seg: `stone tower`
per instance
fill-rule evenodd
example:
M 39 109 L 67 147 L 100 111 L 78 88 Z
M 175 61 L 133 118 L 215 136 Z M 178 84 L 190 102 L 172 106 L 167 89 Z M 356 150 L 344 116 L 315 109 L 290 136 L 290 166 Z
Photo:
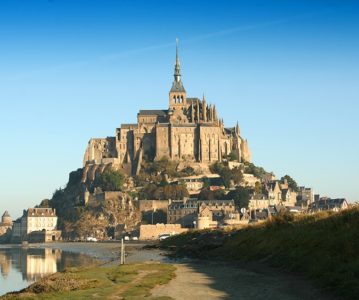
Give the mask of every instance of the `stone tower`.
M 169 93 L 169 108 L 173 110 L 183 109 L 187 106 L 186 92 L 183 85 L 181 78 L 180 66 L 180 62 L 178 52 L 178 39 L 176 39 L 176 58 L 174 72 L 174 80 L 171 89 Z
M 3 225 L 7 225 L 11 226 L 12 224 L 12 220 L 8 212 L 9 211 L 5 211 L 3 215 L 2 216 L 2 223 Z

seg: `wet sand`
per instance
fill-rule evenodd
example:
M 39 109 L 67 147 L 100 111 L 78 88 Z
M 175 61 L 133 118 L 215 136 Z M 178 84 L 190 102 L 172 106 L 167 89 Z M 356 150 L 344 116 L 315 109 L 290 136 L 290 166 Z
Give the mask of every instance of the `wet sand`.
M 101 261 L 106 265 L 110 265 L 118 263 L 120 259 L 121 242 L 115 242 L 103 243 L 99 242 L 95 243 L 91 242 L 83 242 L 75 243 L 60 242 L 62 243 L 40 244 L 35 247 L 46 248 L 53 248 L 68 252 L 80 253 L 86 255 L 88 255 Z M 128 263 L 139 263 L 155 261 L 160 262 L 170 262 L 170 259 L 165 254 L 165 252 L 157 249 L 143 249 L 143 247 L 149 244 L 148 242 L 134 241 L 125 242 L 126 261 Z

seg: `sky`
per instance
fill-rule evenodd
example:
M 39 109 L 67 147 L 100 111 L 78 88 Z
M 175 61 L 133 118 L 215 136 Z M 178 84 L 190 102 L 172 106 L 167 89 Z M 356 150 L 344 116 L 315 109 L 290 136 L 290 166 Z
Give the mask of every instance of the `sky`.
M 234 126 L 239 121 L 242 136 L 248 139 L 254 163 L 276 174 L 277 178 L 289 173 L 300 185 L 311 187 L 322 196 L 344 197 L 353 202 L 359 200 L 358 170 L 359 166 L 359 2 L 347 0 L 255 1 L 178 1 L 40 0 L 36 1 L 2 0 L 0 4 L 0 144 L 1 169 L 0 176 L 0 214 L 7 209 L 14 218 L 21 216 L 22 210 L 38 204 L 43 198 L 51 198 L 54 191 L 67 183 L 69 172 L 82 167 L 83 155 L 89 138 L 112 136 L 121 123 L 134 123 L 139 109 L 166 109 L 168 105 L 168 93 L 172 83 L 175 58 L 175 39 L 179 38 L 179 50 L 183 83 L 189 97 L 201 97 L 204 93 L 208 103 L 215 104 L 227 127 Z

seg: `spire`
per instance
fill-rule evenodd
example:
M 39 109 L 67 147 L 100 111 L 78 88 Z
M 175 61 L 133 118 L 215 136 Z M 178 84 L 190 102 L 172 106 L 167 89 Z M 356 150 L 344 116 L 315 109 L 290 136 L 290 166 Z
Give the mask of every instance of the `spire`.
M 207 122 L 207 107 L 205 97 L 203 93 L 202 107 L 203 121 L 206 122 Z
M 184 88 L 181 80 L 180 63 L 178 51 L 178 39 L 176 39 L 176 58 L 174 70 L 174 80 L 170 92 L 179 92 L 184 93 L 186 92 Z
M 180 64 L 178 52 L 178 38 L 176 38 L 176 60 L 175 67 L 174 78 L 176 82 L 180 82 L 181 81 L 180 68 Z
M 238 120 L 235 128 L 235 130 L 237 135 L 240 135 L 240 130 Z

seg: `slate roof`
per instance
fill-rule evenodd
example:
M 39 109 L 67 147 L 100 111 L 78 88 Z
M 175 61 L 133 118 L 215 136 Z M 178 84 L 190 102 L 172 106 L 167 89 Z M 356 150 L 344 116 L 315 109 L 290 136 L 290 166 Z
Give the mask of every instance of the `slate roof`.
M 138 126 L 138 124 L 134 123 L 132 124 L 121 124 L 121 128 L 124 129 L 137 128 Z
M 192 103 L 190 102 L 197 103 L 197 101 L 200 102 L 202 101 L 198 98 L 187 98 L 187 103 Z
M 153 116 L 151 115 L 161 116 L 163 117 L 167 115 L 168 111 L 169 110 L 140 110 L 138 114 L 141 115 L 142 115 Z
M 172 85 L 172 87 L 170 91 L 171 92 L 186 92 L 183 86 L 182 81 L 174 81 Z
M 25 216 L 38 217 L 56 217 L 56 215 L 55 211 L 51 208 L 29 208 L 28 211 L 25 212 Z

